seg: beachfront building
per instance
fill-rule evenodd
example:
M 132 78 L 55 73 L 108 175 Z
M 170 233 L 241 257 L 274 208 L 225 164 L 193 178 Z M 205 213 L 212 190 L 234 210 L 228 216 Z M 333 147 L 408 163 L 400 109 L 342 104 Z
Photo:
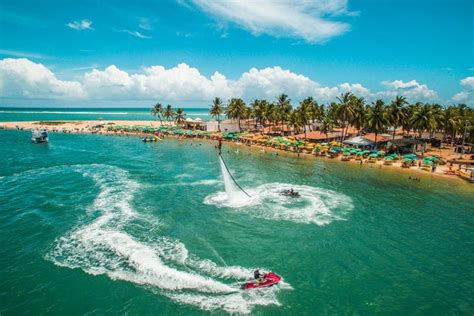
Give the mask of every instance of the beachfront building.
M 202 119 L 198 118 L 195 119 L 187 118 L 184 123 L 184 127 L 185 129 L 194 130 L 200 130 L 205 131 L 207 126 L 206 121 L 205 123 Z
M 224 132 L 230 132 L 234 133 L 236 132 L 240 132 L 239 127 L 237 120 L 228 120 L 230 119 L 221 121 L 220 126 L 221 131 Z
M 319 131 L 311 131 L 313 132 L 309 132 L 296 135 L 295 136 L 296 139 L 304 140 L 304 139 L 310 142 L 315 143 L 324 143 L 337 140 L 341 137 L 339 133 L 330 133 L 326 134 Z
M 363 136 L 357 136 L 343 141 L 343 144 L 348 145 L 365 148 L 365 147 L 372 146 L 375 144 L 374 142 L 368 139 Z
M 206 122 L 206 131 L 209 132 L 218 132 L 219 130 L 219 122 L 215 120 L 211 120 Z
M 418 139 L 395 139 L 387 141 L 387 145 L 386 148 L 388 152 L 394 152 L 404 154 L 410 153 L 414 153 L 418 151 L 425 151 L 426 149 L 426 142 L 422 140 Z

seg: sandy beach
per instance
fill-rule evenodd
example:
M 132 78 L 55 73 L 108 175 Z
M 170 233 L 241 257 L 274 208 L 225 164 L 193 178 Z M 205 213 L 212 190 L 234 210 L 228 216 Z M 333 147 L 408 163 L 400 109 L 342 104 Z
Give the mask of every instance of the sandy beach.
M 18 129 L 22 130 L 45 129 L 51 132 L 72 133 L 89 133 L 109 135 L 121 135 L 144 136 L 144 133 L 137 132 L 111 131 L 107 130 L 108 126 L 130 126 L 150 127 L 157 128 L 161 126 L 168 126 L 173 125 L 173 122 L 160 121 L 106 120 L 101 121 L 95 120 L 89 120 L 85 121 L 79 120 L 77 121 L 36 121 L 14 122 L 1 122 L 0 128 L 7 129 Z M 304 158 L 323 159 L 329 159 L 343 163 L 357 164 L 372 168 L 376 168 L 401 172 L 408 177 L 413 178 L 417 181 L 421 175 L 431 175 L 439 177 L 463 180 L 455 175 L 456 166 L 452 166 L 448 163 L 444 164 L 439 164 L 434 171 L 420 168 L 418 164 L 409 168 L 402 168 L 402 163 L 399 161 L 395 161 L 390 165 L 384 164 L 384 159 L 368 161 L 368 159 L 343 161 L 341 156 L 333 158 L 322 157 L 307 153 L 297 153 L 261 145 L 244 143 L 235 140 L 230 142 L 237 146 L 243 146 L 263 152 L 278 155 L 287 155 L 296 156 Z M 429 149 L 425 153 L 426 156 L 435 155 L 444 161 L 459 159 L 459 154 L 455 153 L 453 148 L 447 147 Z M 215 141 L 209 138 L 205 139 L 200 138 L 199 140 Z M 187 138 L 191 140 L 194 138 Z

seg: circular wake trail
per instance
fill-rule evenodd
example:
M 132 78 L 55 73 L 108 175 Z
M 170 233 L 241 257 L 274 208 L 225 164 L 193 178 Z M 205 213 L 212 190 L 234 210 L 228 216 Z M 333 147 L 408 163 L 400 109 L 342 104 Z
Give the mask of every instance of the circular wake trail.
M 250 313 L 255 305 L 279 305 L 276 295 L 280 287 L 275 287 L 261 295 L 240 290 L 236 280 L 245 281 L 251 274 L 253 270 L 237 266 L 223 267 L 209 260 L 198 258 L 189 254 L 184 244 L 165 236 L 158 236 L 152 241 L 145 241 L 127 231 L 127 226 L 137 220 L 148 225 L 160 225 L 155 217 L 147 217 L 136 212 L 132 205 L 134 194 L 141 188 L 138 182 L 131 180 L 126 170 L 106 165 L 88 165 L 86 166 L 74 166 L 73 170 L 93 180 L 100 191 L 85 216 L 85 221 L 64 236 L 57 238 L 53 248 L 46 257 L 57 265 L 70 268 L 78 268 L 92 275 L 104 274 L 115 280 L 121 280 L 143 285 L 160 295 L 163 295 L 179 303 L 192 305 L 205 310 L 214 310 L 219 309 L 232 313 Z
M 204 199 L 204 203 L 221 207 L 231 208 L 258 217 L 274 220 L 284 220 L 299 223 L 325 225 L 330 223 L 335 220 L 344 220 L 344 214 L 353 209 L 353 204 L 351 199 L 346 195 L 330 190 L 303 185 L 296 185 L 280 183 L 268 183 L 248 190 L 251 197 L 247 197 L 241 196 L 237 198 L 233 196 L 229 198 L 228 192 L 219 192 L 209 195 Z M 300 196 L 295 198 L 282 195 L 282 191 L 286 190 L 291 188 L 298 192 Z

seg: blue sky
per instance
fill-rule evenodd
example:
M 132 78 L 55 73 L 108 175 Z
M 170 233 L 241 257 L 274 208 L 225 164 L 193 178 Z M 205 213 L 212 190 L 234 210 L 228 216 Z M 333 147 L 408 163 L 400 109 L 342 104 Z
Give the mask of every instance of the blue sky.
M 331 0 L 307 0 L 297 7 L 290 1 L 230 1 L 220 2 L 205 0 L 155 1 L 19 1 L 3 0 L 0 4 L 0 73 L 1 105 L 37 105 L 50 104 L 104 106 L 115 104 L 119 99 L 123 104 L 146 105 L 152 100 L 195 106 L 205 106 L 213 96 L 229 97 L 236 96 L 249 100 L 255 97 L 273 98 L 276 94 L 286 92 L 296 101 L 311 94 L 325 103 L 346 90 L 364 95 L 368 100 L 380 97 L 388 100 L 396 94 L 404 94 L 413 100 L 442 103 L 471 102 L 474 98 L 474 0 L 377 0 L 355 1 Z

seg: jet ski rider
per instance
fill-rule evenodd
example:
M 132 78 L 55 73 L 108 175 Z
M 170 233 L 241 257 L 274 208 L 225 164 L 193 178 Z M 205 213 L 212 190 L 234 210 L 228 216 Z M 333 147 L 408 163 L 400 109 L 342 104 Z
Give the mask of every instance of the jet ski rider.
M 254 272 L 254 279 L 255 279 L 260 283 L 264 281 L 266 276 L 266 274 L 259 271 L 261 270 L 257 269 Z

